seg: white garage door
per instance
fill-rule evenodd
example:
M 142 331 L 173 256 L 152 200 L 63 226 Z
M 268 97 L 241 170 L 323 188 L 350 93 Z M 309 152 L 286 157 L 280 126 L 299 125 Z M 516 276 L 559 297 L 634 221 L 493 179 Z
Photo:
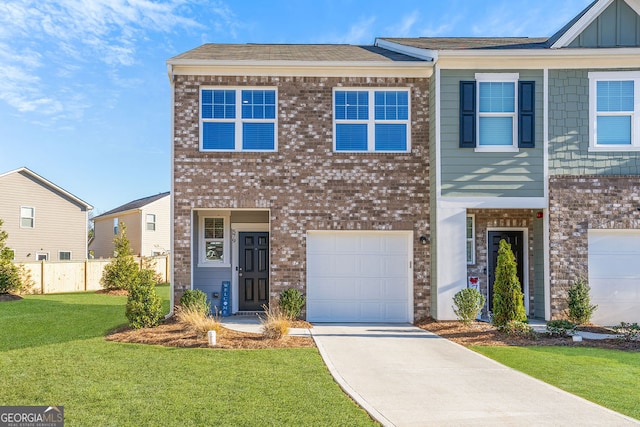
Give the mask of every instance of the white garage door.
M 307 320 L 318 322 L 412 322 L 412 259 L 409 255 L 412 251 L 412 232 L 309 232 L 307 236 Z
M 640 322 L 640 230 L 589 230 L 588 236 L 589 264 L 589 284 L 591 288 L 591 303 L 599 305 L 592 318 L 593 323 L 610 326 L 618 324 L 622 321 L 627 322 Z

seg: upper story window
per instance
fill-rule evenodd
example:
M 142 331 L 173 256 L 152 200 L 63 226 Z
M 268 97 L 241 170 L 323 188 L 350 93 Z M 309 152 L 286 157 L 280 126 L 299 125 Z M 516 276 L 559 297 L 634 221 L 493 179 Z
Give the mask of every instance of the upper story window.
M 20 208 L 20 228 L 34 228 L 35 224 L 35 209 L 32 207 L 24 207 L 24 206 Z
M 589 92 L 590 114 L 590 150 L 597 151 L 625 151 L 640 150 L 640 72 L 589 72 L 589 80 L 590 88 Z
M 155 231 L 156 229 L 156 215 L 154 214 L 147 214 L 146 217 L 146 230 L 149 231 Z
M 516 152 L 521 148 L 533 148 L 535 144 L 535 81 L 519 81 L 519 73 L 475 73 L 475 81 L 460 81 L 460 148 L 474 148 L 478 151 L 512 151 Z
M 119 225 L 118 218 L 114 218 L 113 221 L 113 229 L 114 235 L 117 235 L 119 231 Z
M 200 266 L 222 266 L 226 267 L 230 266 L 230 243 L 228 228 L 229 216 L 200 216 L 199 239 L 199 250 L 200 254 L 199 261 Z
M 410 116 L 409 89 L 341 89 L 334 89 L 334 150 L 349 152 L 410 152 Z
M 200 131 L 200 150 L 225 151 L 277 151 L 277 94 L 275 89 L 251 89 L 203 88 L 201 92 Z

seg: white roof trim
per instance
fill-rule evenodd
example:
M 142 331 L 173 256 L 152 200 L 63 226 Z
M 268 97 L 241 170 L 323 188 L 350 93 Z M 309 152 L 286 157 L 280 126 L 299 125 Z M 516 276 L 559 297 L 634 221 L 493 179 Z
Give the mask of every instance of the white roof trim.
M 433 50 L 426 49 L 408 46 L 382 39 L 376 37 L 374 45 L 382 48 L 406 55 L 414 57 L 428 61 L 437 61 L 438 52 Z
M 597 4 L 596 4 L 588 11 L 551 46 L 551 49 L 563 48 L 568 46 L 603 12 L 603 11 L 612 4 L 614 0 L 599 0 Z
M 625 1 L 628 5 L 630 7 L 636 12 L 636 14 L 640 15 L 640 0 L 625 0 Z
M 0 173 L 0 178 L 9 175 L 16 173 L 23 172 L 42 182 L 48 186 L 61 193 L 73 200 L 79 204 L 84 205 L 88 210 L 92 210 L 94 206 L 92 206 L 86 202 L 70 193 L 62 188 L 25 167 L 23 167 L 1 174 Z
M 628 55 L 636 55 L 640 54 L 640 47 L 621 47 L 617 48 L 577 48 L 561 50 L 539 49 L 477 49 L 443 50 L 439 52 L 439 57 L 489 57 L 493 56 L 498 57 L 510 56 L 519 57 L 586 57 L 609 56 L 614 57 Z

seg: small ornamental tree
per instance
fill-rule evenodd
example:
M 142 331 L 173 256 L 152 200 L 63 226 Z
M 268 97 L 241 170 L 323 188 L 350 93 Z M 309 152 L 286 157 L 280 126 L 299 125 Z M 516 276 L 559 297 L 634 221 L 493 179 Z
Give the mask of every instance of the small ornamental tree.
M 575 281 L 573 286 L 569 289 L 568 294 L 569 298 L 568 302 L 569 316 L 569 320 L 579 325 L 584 324 L 588 324 L 594 311 L 597 309 L 597 305 L 591 305 L 589 291 L 590 293 L 590 287 L 584 278 L 580 278 Z
M 143 269 L 136 273 L 129 287 L 129 294 L 126 306 L 126 316 L 129 321 L 130 326 L 135 329 L 157 326 L 162 318 L 162 305 L 160 297 L 156 294 L 154 272 L 150 270 Z
M 23 287 L 23 279 L 24 272 L 22 268 L 12 262 L 13 255 L 11 250 L 6 247 L 6 241 L 8 237 L 8 233 L 0 228 L 0 293 L 1 294 L 20 291 Z M 0 218 L 0 227 L 4 224 Z
M 495 274 L 493 302 L 493 315 L 492 322 L 498 327 L 504 327 L 509 321 L 519 321 L 524 322 L 527 320 L 524 306 L 523 295 L 517 273 L 517 266 L 514 255 L 511 249 L 511 245 L 502 239 L 499 244 L 498 256 Z
M 107 290 L 128 290 L 134 281 L 140 269 L 133 257 L 129 241 L 126 235 L 126 227 L 124 223 L 120 223 L 120 233 L 114 238 L 115 254 L 114 260 L 105 266 L 102 277 L 100 282 L 103 288 Z

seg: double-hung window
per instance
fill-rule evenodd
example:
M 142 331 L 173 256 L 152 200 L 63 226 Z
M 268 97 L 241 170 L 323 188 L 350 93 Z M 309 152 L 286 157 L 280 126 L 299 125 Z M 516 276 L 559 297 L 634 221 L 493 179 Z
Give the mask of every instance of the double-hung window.
M 24 207 L 24 206 L 20 208 L 20 228 L 34 228 L 35 224 L 35 209 L 32 207 Z
M 519 73 L 476 73 L 474 81 L 460 81 L 460 148 L 474 148 L 478 151 L 517 151 L 521 148 L 533 148 L 535 144 L 535 81 L 519 81 Z
M 336 88 L 334 92 L 334 150 L 340 152 L 410 152 L 410 116 L 409 89 L 372 89 L 356 88 L 352 89 Z
M 200 216 L 199 229 L 199 249 L 200 253 L 199 262 L 200 266 L 223 267 L 230 266 L 230 256 L 228 222 L 230 217 L 226 216 L 208 216 L 204 215 Z
M 203 88 L 200 94 L 200 148 L 204 151 L 277 151 L 277 94 L 275 89 L 253 88 L 236 89 L 222 88 Z
M 640 150 L 640 72 L 633 72 L 592 72 L 588 74 L 590 88 L 589 92 L 590 112 L 590 151 L 623 151 Z
M 154 214 L 146 214 L 146 230 L 149 231 L 155 231 L 156 229 L 156 215 Z

